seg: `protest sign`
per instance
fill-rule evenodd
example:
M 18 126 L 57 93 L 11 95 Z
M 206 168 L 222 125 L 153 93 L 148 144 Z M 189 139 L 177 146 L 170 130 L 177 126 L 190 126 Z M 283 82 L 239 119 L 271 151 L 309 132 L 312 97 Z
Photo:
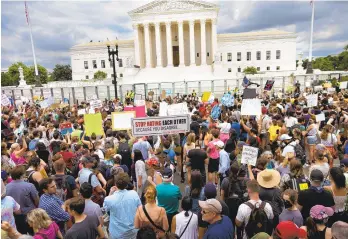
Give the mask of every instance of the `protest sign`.
M 64 123 L 60 124 L 60 130 L 62 135 L 67 135 L 65 134 L 71 133 L 73 132 L 72 125 L 70 122 L 66 122 L 68 123 Z
M 86 136 L 91 136 L 92 133 L 94 133 L 97 135 L 102 135 L 104 134 L 103 125 L 102 127 L 103 122 L 101 113 L 96 113 L 98 114 L 84 114 L 84 119 Z
M 267 80 L 267 81 L 264 88 L 265 91 L 271 91 L 271 90 L 273 87 L 275 81 L 273 80 Z
M 137 106 L 145 106 L 146 103 L 145 100 L 144 100 L 138 99 L 140 100 L 134 100 L 134 105 Z
M 131 121 L 136 115 L 135 111 L 129 111 L 127 112 L 113 112 L 112 115 L 112 129 L 115 130 L 124 130 L 131 129 L 132 127 Z
M 307 102 L 307 107 L 312 107 L 317 106 L 318 102 L 318 94 L 314 94 L 306 96 Z
M 45 99 L 51 97 L 52 96 L 51 93 L 51 89 L 43 88 L 45 89 L 42 89 L 43 96 Z
M 168 115 L 167 110 L 168 112 L 168 104 L 165 102 L 161 102 L 160 105 L 159 112 L 159 116 L 166 116 Z
M 336 92 L 336 88 L 328 88 L 327 90 L 329 94 L 334 94 Z
M 227 106 L 225 107 L 230 107 L 234 105 L 234 97 L 233 95 L 229 93 L 225 93 L 222 98 L 221 101 L 222 105 Z
M 124 110 L 125 112 L 130 111 L 135 111 L 136 115 L 136 118 L 145 117 L 146 117 L 146 109 L 144 104 L 143 106 L 127 107 L 124 108 Z
M 54 98 L 50 96 L 48 98 L 40 102 L 39 103 L 41 108 L 46 108 L 52 105 L 53 103 L 54 105 Z
M 177 115 L 179 115 L 188 114 L 188 110 L 187 103 L 185 102 L 176 104 L 168 105 L 167 108 L 167 112 L 168 116 Z
M 323 87 L 326 88 L 331 88 L 332 86 L 332 84 L 330 83 L 324 83 Z
M 243 99 L 241 107 L 241 115 L 254 115 L 256 116 L 261 115 L 261 103 L 260 99 Z
M 320 84 L 320 86 L 314 86 L 314 91 L 317 92 L 323 90 L 323 88 Z
M 348 83 L 347 81 L 343 82 L 340 82 L 340 87 L 338 88 L 343 89 L 347 89 Z
M 2 94 L 1 103 L 2 106 L 9 106 L 11 103 L 9 99 L 6 94 Z
M 243 147 L 242 154 L 241 163 L 243 164 L 247 164 L 253 166 L 257 165 L 256 164 L 258 153 L 258 148 L 253 147 L 244 145 Z
M 137 118 L 133 118 L 131 122 L 132 134 L 137 137 L 140 136 L 144 136 L 161 135 L 170 134 L 185 133 L 190 130 L 190 126 L 189 115 L 182 115 L 178 116 L 155 117 Z
M 161 98 L 162 100 L 166 98 L 166 91 L 164 90 L 162 90 L 161 94 Z
M 86 98 L 87 101 L 98 100 L 98 98 L 96 94 L 94 94 L 90 96 L 87 95 Z
M 316 122 L 325 121 L 325 114 L 323 113 L 316 115 Z
M 214 94 L 210 94 L 209 98 L 207 102 L 210 104 L 212 104 L 213 103 L 215 98 Z
M 243 94 L 243 99 L 252 99 L 256 98 L 257 94 L 256 93 L 256 89 L 244 89 Z
M 96 108 L 101 108 L 102 106 L 102 101 L 100 100 L 91 100 L 90 103 L 91 108 L 95 109 Z
M 211 93 L 212 92 L 203 92 L 202 98 L 202 102 L 207 102 L 209 100 Z
M 84 109 L 79 109 L 78 111 L 78 115 L 82 115 L 86 114 L 86 110 Z

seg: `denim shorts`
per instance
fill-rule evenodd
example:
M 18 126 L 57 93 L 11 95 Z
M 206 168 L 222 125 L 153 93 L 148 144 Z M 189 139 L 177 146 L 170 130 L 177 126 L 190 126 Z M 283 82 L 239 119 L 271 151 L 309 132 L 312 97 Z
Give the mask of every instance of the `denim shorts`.
M 317 142 L 317 136 L 307 136 L 307 143 L 310 145 L 315 145 Z

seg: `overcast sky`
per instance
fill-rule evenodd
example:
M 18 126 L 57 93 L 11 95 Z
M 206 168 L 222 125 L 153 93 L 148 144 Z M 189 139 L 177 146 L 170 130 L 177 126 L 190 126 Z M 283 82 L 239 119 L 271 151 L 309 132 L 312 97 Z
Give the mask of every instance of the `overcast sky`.
M 129 1 L 73 1 L 28 2 L 32 26 L 37 62 L 50 70 L 54 68 L 54 64 L 70 64 L 69 50 L 73 45 L 86 42 L 110 39 L 131 39 L 133 33 L 130 19 L 127 12 L 151 1 Z M 308 54 L 311 8 L 309 1 L 280 1 L 276 2 L 266 1 L 213 1 L 220 5 L 220 9 L 217 29 L 219 33 L 232 33 L 273 29 L 297 32 L 297 53 L 303 52 L 305 58 Z M 323 56 L 340 53 L 344 46 L 348 44 L 348 1 L 337 2 L 333 1 L 328 2 L 316 1 L 315 6 L 315 15 L 313 56 Z M 28 65 L 32 65 L 33 61 L 30 40 L 29 30 L 26 20 L 23 1 L 8 2 L 2 1 L 1 20 L 2 39 L 1 50 L 1 68 L 6 68 L 15 62 L 21 61 Z

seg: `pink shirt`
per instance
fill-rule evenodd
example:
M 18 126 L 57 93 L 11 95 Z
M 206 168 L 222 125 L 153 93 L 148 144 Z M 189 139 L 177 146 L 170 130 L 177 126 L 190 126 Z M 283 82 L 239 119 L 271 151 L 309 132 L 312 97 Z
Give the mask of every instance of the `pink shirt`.
M 208 154 L 209 158 L 214 159 L 220 158 L 219 157 L 219 153 L 214 144 L 216 142 L 220 140 L 221 139 L 214 139 L 214 140 L 209 142 L 208 144 L 208 148 L 210 149 Z
M 33 235 L 34 239 L 56 239 L 57 233 L 59 229 L 58 224 L 57 226 L 56 222 L 52 222 L 49 226 L 49 227 L 45 229 L 40 229 L 34 236 Z
M 24 157 L 16 157 L 14 151 L 10 156 L 13 161 L 16 165 L 19 165 L 26 164 L 26 161 Z

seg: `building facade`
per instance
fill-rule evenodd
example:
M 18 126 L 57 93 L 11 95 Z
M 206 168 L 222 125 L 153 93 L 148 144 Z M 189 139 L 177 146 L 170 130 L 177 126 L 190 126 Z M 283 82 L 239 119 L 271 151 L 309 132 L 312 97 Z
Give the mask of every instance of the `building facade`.
M 133 22 L 134 39 L 103 42 L 93 42 L 77 45 L 71 48 L 71 62 L 73 73 L 73 80 L 84 80 L 92 79 L 95 72 L 99 70 L 107 72 L 108 78 L 112 78 L 113 70 L 108 58 L 107 45 L 113 46 L 118 44 L 120 60 L 117 64 L 117 76 L 122 83 L 166 82 L 184 81 L 209 80 L 240 77 L 244 69 L 249 66 L 256 67 L 261 74 L 277 74 L 277 72 L 290 72 L 296 70 L 296 34 L 277 30 L 258 32 L 217 34 L 217 25 L 219 8 L 217 4 L 198 1 L 180 1 L 161 0 L 151 2 L 128 13 Z

